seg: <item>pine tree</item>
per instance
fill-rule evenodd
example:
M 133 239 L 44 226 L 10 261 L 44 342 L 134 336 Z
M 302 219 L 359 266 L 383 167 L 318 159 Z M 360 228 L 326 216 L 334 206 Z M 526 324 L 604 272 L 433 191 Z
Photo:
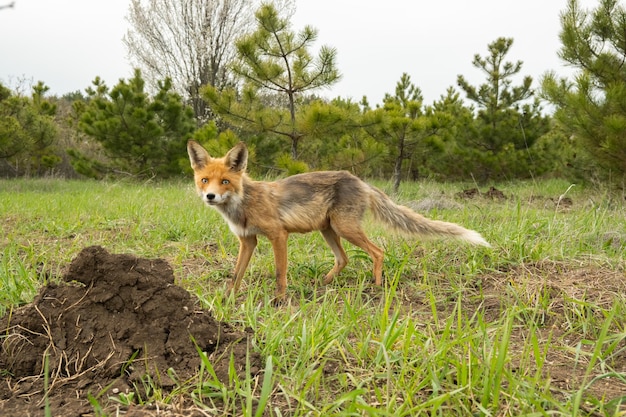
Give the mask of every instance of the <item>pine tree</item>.
M 145 92 L 145 83 L 139 70 L 136 70 L 133 78 L 121 81 L 110 90 L 98 77 L 93 83 L 93 88 L 87 89 L 88 101 L 86 105 L 82 102 L 75 102 L 76 110 L 80 116 L 79 125 L 80 130 L 100 143 L 109 159 L 107 167 L 91 164 L 74 151 L 72 155 L 82 168 L 82 173 L 91 176 L 104 174 L 101 170 L 105 169 L 111 172 L 128 174 L 136 177 L 170 176 L 181 172 L 179 160 L 186 157 L 186 141 L 195 128 L 193 109 L 184 105 L 180 96 L 172 92 L 172 85 L 169 79 L 158 83 L 159 90 L 153 98 Z
M 457 76 L 457 84 L 465 93 L 467 98 L 477 106 L 477 112 L 473 129 L 475 133 L 464 146 L 471 148 L 463 151 L 476 155 L 472 174 L 482 180 L 497 177 L 509 178 L 536 174 L 532 158 L 529 151 L 537 140 L 549 131 L 549 119 L 541 114 L 541 108 L 537 97 L 530 103 L 529 99 L 534 95 L 531 76 L 524 76 L 521 85 L 513 86 L 513 77 L 521 73 L 523 61 L 509 62 L 505 60 L 513 44 L 513 38 L 499 38 L 488 45 L 489 54 L 485 57 L 476 54 L 472 64 L 486 75 L 486 82 L 478 87 L 470 85 L 462 75 Z
M 489 55 L 484 58 L 477 54 L 474 57 L 472 64 L 483 72 L 488 80 L 477 88 L 469 84 L 462 75 L 457 76 L 457 84 L 465 92 L 468 99 L 476 104 L 479 110 L 478 117 L 484 124 L 481 136 L 475 139 L 484 149 L 496 152 L 502 149 L 510 140 L 509 132 L 501 129 L 508 121 L 510 117 L 509 110 L 517 110 L 519 103 L 531 97 L 533 93 L 531 88 L 532 78 L 528 76 L 524 77 L 522 84 L 518 86 L 512 87 L 512 77 L 518 74 L 522 67 L 522 60 L 515 63 L 504 61 L 513 43 L 513 38 L 499 38 L 488 45 Z
M 626 10 L 615 0 L 601 0 L 597 8 L 590 11 L 583 10 L 577 0 L 569 0 L 567 8 L 561 15 L 562 30 L 560 34 L 562 45 L 559 55 L 562 60 L 578 70 L 573 80 L 560 79 L 553 73 L 547 75 L 542 81 L 543 94 L 556 108 L 555 116 L 561 126 L 592 159 L 597 165 L 604 177 L 622 183 L 626 172 L 626 69 L 623 65 L 626 60 Z
M 413 84 L 409 75 L 404 72 L 396 85 L 394 96 L 387 93 L 383 99 L 383 107 L 370 111 L 369 116 L 372 122 L 364 127 L 372 136 L 386 144 L 393 158 L 393 165 L 392 180 L 394 192 L 398 192 L 402 177 L 403 164 L 408 161 L 414 178 L 418 177 L 419 165 L 411 163 L 411 159 L 418 149 L 423 150 L 427 138 L 432 137 L 437 131 L 439 127 L 435 120 L 426 114 L 422 105 L 423 98 L 420 88 Z
M 49 89 L 43 82 L 38 82 L 32 89 L 31 97 L 26 97 L 14 94 L 0 83 L 0 157 L 11 169 L 15 175 L 21 175 L 28 174 L 33 175 L 42 174 L 58 165 L 61 160 L 58 149 L 54 146 L 58 138 L 58 128 L 54 120 L 57 106 L 46 99 L 45 95 Z
M 317 57 L 312 56 L 309 50 L 311 46 L 317 39 L 317 31 L 309 25 L 297 33 L 291 30 L 289 20 L 281 17 L 274 6 L 270 4 L 265 4 L 256 12 L 257 30 L 240 38 L 236 43 L 238 60 L 232 69 L 244 83 L 243 90 L 228 89 L 222 92 L 210 87 L 205 88 L 205 97 L 211 104 L 214 110 L 230 124 L 251 131 L 268 132 L 288 138 L 291 146 L 290 155 L 294 160 L 299 158 L 299 142 L 307 133 L 299 129 L 297 117 L 298 109 L 304 94 L 329 86 L 339 80 L 340 75 L 336 67 L 336 49 L 326 46 L 322 46 Z

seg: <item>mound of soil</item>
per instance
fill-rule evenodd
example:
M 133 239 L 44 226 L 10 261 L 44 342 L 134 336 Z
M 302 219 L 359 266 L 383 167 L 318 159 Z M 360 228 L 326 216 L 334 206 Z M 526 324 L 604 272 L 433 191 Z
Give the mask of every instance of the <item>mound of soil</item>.
M 208 311 L 197 309 L 194 298 L 184 289 L 175 285 L 173 271 L 167 262 L 161 259 L 144 259 L 125 254 L 109 254 L 103 247 L 87 247 L 73 260 L 62 284 L 50 284 L 42 288 L 32 303 L 16 310 L 0 319 L 1 340 L 0 369 L 7 375 L 0 384 L 0 415 L 7 416 L 43 415 L 46 390 L 52 415 L 77 416 L 94 412 L 87 395 L 105 399 L 110 395 L 135 391 L 147 381 L 168 391 L 179 381 L 185 381 L 197 374 L 202 362 L 196 346 L 208 355 L 218 377 L 225 383 L 228 379 L 229 362 L 232 356 L 239 372 L 243 375 L 246 360 L 250 360 L 252 373 L 257 373 L 262 367 L 261 357 L 249 348 L 250 332 L 237 332 L 227 324 L 215 320 Z M 49 379 L 44 381 L 45 368 Z
M 494 200 L 506 200 L 507 198 L 505 194 L 500 190 L 496 189 L 495 187 L 491 186 L 488 191 L 483 193 L 477 188 L 473 188 L 464 190 L 456 194 L 456 197 L 460 199 L 473 199 L 480 196 Z

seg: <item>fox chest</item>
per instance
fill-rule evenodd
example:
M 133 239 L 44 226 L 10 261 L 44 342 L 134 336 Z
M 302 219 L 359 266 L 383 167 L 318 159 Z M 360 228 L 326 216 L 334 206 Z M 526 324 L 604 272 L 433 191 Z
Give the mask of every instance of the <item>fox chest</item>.
M 263 234 L 262 230 L 252 222 L 250 222 L 244 211 L 237 208 L 237 207 L 221 206 L 215 207 L 220 213 L 227 223 L 232 233 L 240 237 L 253 236 L 251 235 Z
M 240 237 L 252 236 L 253 235 L 263 234 L 262 230 L 255 226 L 248 226 L 244 223 L 235 221 L 225 216 L 224 217 L 227 222 L 231 232 Z

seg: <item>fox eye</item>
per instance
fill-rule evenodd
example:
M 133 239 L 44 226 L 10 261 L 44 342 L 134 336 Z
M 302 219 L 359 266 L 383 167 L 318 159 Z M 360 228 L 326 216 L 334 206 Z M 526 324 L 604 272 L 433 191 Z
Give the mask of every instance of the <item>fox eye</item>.
M 226 185 L 230 183 L 231 182 L 227 179 L 224 179 L 220 182 L 224 185 Z
M 208 179 L 206 178 L 202 178 L 201 181 L 203 184 L 207 184 L 208 183 Z

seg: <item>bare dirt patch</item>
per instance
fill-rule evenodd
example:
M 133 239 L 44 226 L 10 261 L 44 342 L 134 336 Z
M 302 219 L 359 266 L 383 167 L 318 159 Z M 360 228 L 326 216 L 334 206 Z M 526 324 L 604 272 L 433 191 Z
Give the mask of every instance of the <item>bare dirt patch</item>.
M 480 199 L 501 202 L 516 198 L 516 196 L 512 195 L 507 196 L 503 191 L 491 186 L 488 190 L 484 192 L 477 188 L 466 189 L 459 192 L 454 195 L 458 200 L 469 200 Z M 567 211 L 573 207 L 574 201 L 569 197 L 562 195 L 554 197 L 538 195 L 531 195 L 528 199 L 529 204 L 542 207 L 546 209 L 556 209 L 560 211 Z
M 621 398 L 626 397 L 626 383 L 623 377 L 626 373 L 626 340 L 621 326 L 612 326 L 608 329 L 612 345 L 606 344 L 603 348 L 603 361 L 599 361 L 592 369 L 588 369 L 590 355 L 596 347 L 597 336 L 606 319 L 606 315 L 617 299 L 622 299 L 626 293 L 626 273 L 623 269 L 585 262 L 562 262 L 545 260 L 539 262 L 507 266 L 498 271 L 488 272 L 479 276 L 477 281 L 467 283 L 465 290 L 459 293 L 464 312 L 470 316 L 478 311 L 486 322 L 497 323 L 501 321 L 503 312 L 512 306 L 517 306 L 519 311 L 512 328 L 509 345 L 509 368 L 519 373 L 534 375 L 537 371 L 537 362 L 527 360 L 523 350 L 532 336 L 537 338 L 539 352 L 545 352 L 545 360 L 542 364 L 541 374 L 553 393 L 567 398 L 582 388 L 585 394 L 597 399 L 618 404 L 619 410 L 626 411 L 626 406 L 620 404 Z M 402 289 L 403 307 L 409 309 L 425 321 L 432 321 L 431 306 L 423 293 L 408 286 Z M 440 320 L 449 318 L 454 302 L 443 298 L 437 305 Z M 452 291 L 443 291 L 442 297 L 448 296 Z M 442 286 L 445 286 L 445 277 L 441 277 Z
M 495 187 L 491 186 L 488 191 L 482 192 L 477 188 L 473 188 L 464 190 L 456 194 L 456 197 L 460 199 L 473 199 L 477 197 L 483 197 L 488 199 L 497 200 L 506 200 L 507 198 L 505 194 L 500 190 L 496 189 Z
M 238 372 L 242 372 L 249 360 L 251 373 L 258 373 L 262 365 L 261 357 L 249 347 L 250 331 L 237 331 L 228 324 L 216 321 L 208 311 L 199 309 L 188 292 L 175 284 L 171 266 L 162 259 L 145 259 L 125 254 L 111 254 L 99 246 L 84 249 L 73 261 L 61 284 L 50 284 L 42 288 L 33 302 L 16 310 L 0 319 L 1 339 L 0 368 L 8 373 L 0 383 L 0 414 L 4 416 L 43 416 L 47 391 L 51 415 L 78 416 L 94 413 L 87 396 L 99 397 L 106 404 L 109 395 L 134 391 L 148 381 L 167 392 L 176 386 L 176 381 L 185 381 L 196 376 L 202 362 L 196 346 L 207 353 L 219 379 L 227 383 L 231 356 Z M 148 410 L 136 410 L 128 415 L 148 415 Z M 48 369 L 48 382 L 43 378 Z

